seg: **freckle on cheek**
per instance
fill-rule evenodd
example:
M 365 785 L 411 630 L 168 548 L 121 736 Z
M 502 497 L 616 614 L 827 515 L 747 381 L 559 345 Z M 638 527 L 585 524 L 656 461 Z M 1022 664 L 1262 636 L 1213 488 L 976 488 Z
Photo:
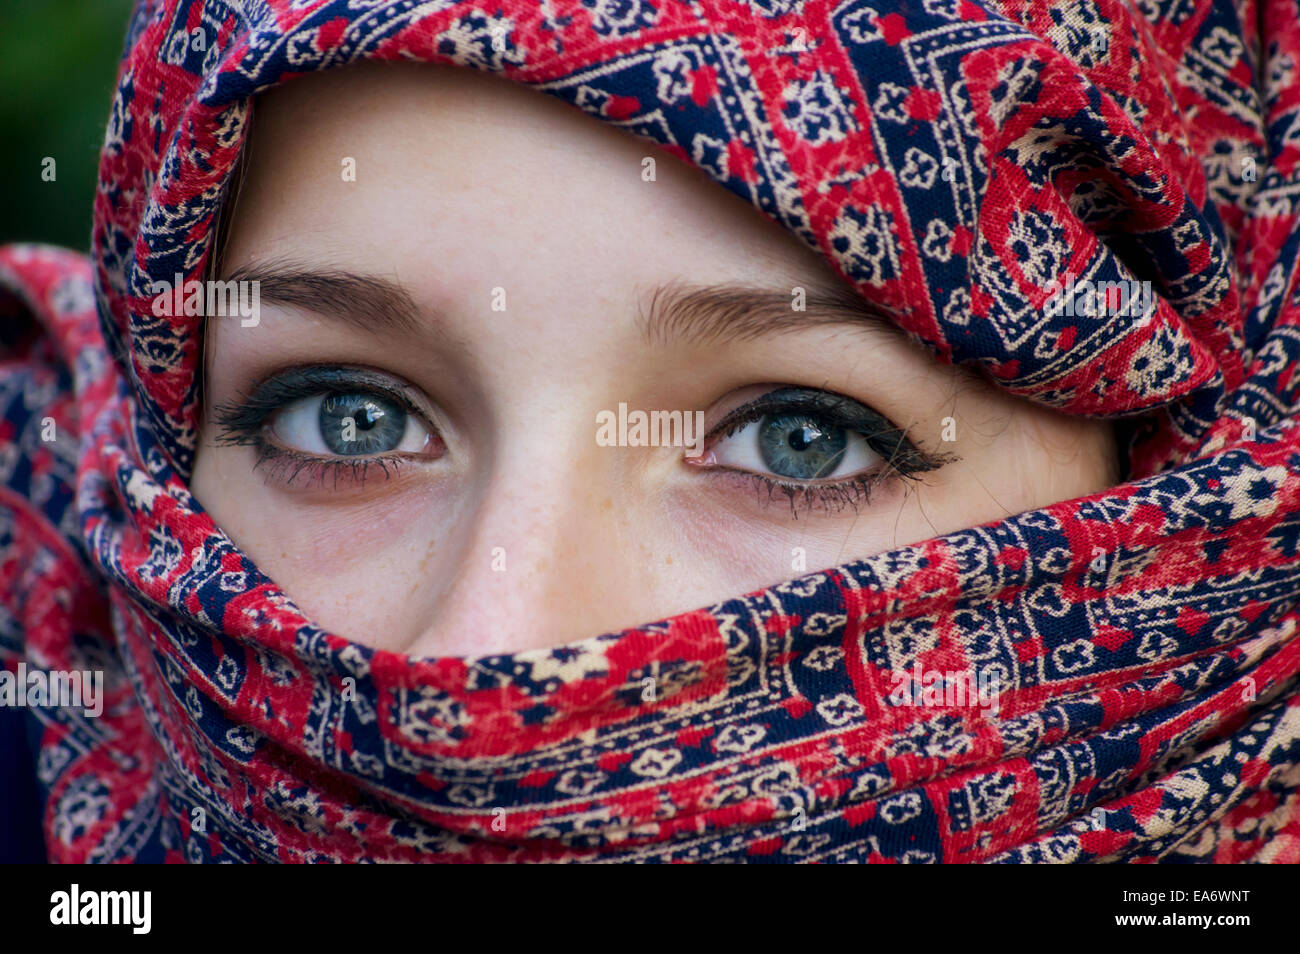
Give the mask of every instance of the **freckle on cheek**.
M 412 593 L 418 590 L 426 584 L 429 574 L 429 564 L 435 555 L 436 545 L 436 538 L 430 537 L 424 553 L 420 560 L 417 568 L 416 577 L 412 587 Z

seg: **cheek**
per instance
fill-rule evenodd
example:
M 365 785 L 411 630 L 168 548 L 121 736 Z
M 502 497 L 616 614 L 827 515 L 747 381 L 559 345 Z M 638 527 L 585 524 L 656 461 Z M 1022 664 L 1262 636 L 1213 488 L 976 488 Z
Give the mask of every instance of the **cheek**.
M 859 500 L 855 506 L 844 503 L 817 503 L 811 510 L 797 498 L 793 516 L 789 498 L 779 492 L 770 496 L 763 490 L 727 490 L 702 480 L 680 489 L 671 499 L 673 517 L 681 530 L 675 546 L 687 556 L 682 571 L 685 581 L 709 580 L 707 599 L 725 598 L 756 590 L 776 583 L 893 548 L 914 538 L 903 539 L 900 521 L 916 506 L 904 481 L 895 480 L 873 488 L 869 501 Z M 913 539 L 922 539 L 932 534 L 922 532 Z
M 1118 451 L 1112 425 L 1108 422 L 1069 417 L 1035 408 L 1025 419 L 1017 437 L 1019 458 L 1024 460 L 1027 473 L 1024 492 L 1029 503 L 1019 509 L 1037 508 L 1050 503 L 1082 497 L 1114 486 L 1119 478 Z
M 262 477 L 251 470 L 251 458 L 246 448 L 204 446 L 198 455 L 191 491 L 229 537 L 317 623 L 336 632 L 376 634 L 368 640 L 379 648 L 397 648 L 420 616 L 419 595 L 437 570 L 435 541 L 444 537 L 438 518 L 446 511 L 445 501 L 436 500 L 428 490 L 408 489 L 351 505 L 306 503 L 265 485 Z
M 992 431 L 992 440 L 974 439 L 956 451 L 963 458 L 919 494 L 920 507 L 934 526 L 934 536 L 1091 494 L 1113 486 L 1118 480 L 1118 462 L 1111 424 L 1070 417 L 1039 408 L 1018 406 L 1002 419 L 1006 426 Z

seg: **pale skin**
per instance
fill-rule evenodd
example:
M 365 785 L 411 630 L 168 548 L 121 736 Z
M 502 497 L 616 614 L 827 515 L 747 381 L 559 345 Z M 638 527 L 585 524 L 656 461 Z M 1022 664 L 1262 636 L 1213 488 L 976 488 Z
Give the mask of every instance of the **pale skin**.
M 248 168 L 231 221 L 222 274 L 263 279 L 260 321 L 208 320 L 204 420 L 192 490 L 221 526 L 319 625 L 366 645 L 424 656 L 497 654 L 565 643 L 695 609 L 810 572 L 1112 486 L 1119 478 L 1111 425 L 1061 414 L 1006 394 L 967 370 L 948 367 L 892 329 L 813 307 L 794 309 L 795 292 L 848 288 L 821 256 L 696 170 L 543 94 L 474 71 L 413 65 L 374 65 L 295 80 L 258 100 Z M 705 431 L 772 391 L 877 415 L 891 423 L 886 440 L 798 408 L 770 412 L 706 439 L 702 455 L 681 446 L 601 446 L 596 415 L 619 407 L 705 412 Z M 768 293 L 780 320 L 750 320 L 744 333 L 689 334 L 684 324 L 647 331 L 656 287 L 753 286 Z M 284 403 L 231 444 L 230 410 L 268 381 L 304 366 L 323 369 L 333 383 Z M 408 296 L 403 321 L 383 322 L 380 304 L 337 293 L 337 282 L 280 283 L 293 293 L 274 294 L 275 273 L 359 275 Z M 899 437 L 935 465 L 910 477 L 892 475 L 886 459 L 906 460 Z M 357 419 L 374 453 L 355 453 Z M 656 158 L 653 182 L 642 176 L 646 156 Z

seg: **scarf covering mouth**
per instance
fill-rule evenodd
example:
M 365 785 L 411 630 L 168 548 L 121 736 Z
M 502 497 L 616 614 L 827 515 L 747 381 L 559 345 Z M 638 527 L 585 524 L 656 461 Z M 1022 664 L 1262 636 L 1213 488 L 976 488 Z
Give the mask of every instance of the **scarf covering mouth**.
M 0 368 L 0 643 L 8 669 L 104 672 L 104 713 L 28 703 L 47 849 L 53 861 L 1300 862 L 1300 424 L 1300 219 L 1300 14 L 1296 0 L 1025 3 L 982 0 L 524 0 L 397 2 L 374 0 L 145 0 L 131 18 L 95 198 L 92 261 L 34 245 L 0 250 L 0 306 L 9 346 Z M 205 278 L 214 224 L 258 93 L 298 75 L 367 59 L 445 63 L 500 73 L 659 144 L 790 229 L 939 360 L 976 365 L 1012 394 L 1068 413 L 1130 420 L 1123 485 L 822 571 L 670 619 L 545 650 L 481 657 L 418 658 L 369 648 L 316 627 L 221 531 L 186 490 L 196 439 L 201 318 L 153 316 L 153 283 Z M 1097 316 L 1052 309 L 1052 283 L 1149 282 L 1153 309 Z M 996 706 L 975 705 L 937 687 L 933 673 L 997 679 Z

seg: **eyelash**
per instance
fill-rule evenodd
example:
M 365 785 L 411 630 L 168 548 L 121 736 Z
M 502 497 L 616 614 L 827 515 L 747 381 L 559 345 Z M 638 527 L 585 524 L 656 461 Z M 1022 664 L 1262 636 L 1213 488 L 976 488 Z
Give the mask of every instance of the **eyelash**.
M 326 366 L 308 366 L 266 379 L 238 400 L 213 407 L 213 420 L 221 431 L 215 443 L 226 445 L 250 446 L 258 453 L 254 468 L 289 486 L 301 477 L 305 478 L 303 486 L 324 486 L 332 480 L 332 487 L 337 490 L 341 477 L 347 485 L 364 486 L 372 468 L 381 469 L 384 479 L 394 476 L 402 465 L 410 462 L 409 454 L 391 453 L 355 458 L 322 458 L 274 444 L 266 438 L 266 427 L 274 414 L 298 400 L 333 391 L 372 393 L 399 404 L 406 412 L 415 416 L 432 431 L 437 431 L 423 411 L 401 390 L 385 385 L 384 378 L 372 372 Z
M 805 413 L 860 434 L 885 461 L 879 470 L 825 483 L 798 482 L 745 470 L 720 466 L 709 469 L 715 478 L 746 483 L 760 494 L 766 490 L 769 503 L 778 492 L 786 495 L 792 511 L 822 509 L 837 512 L 869 503 L 873 492 L 897 480 L 917 481 L 922 473 L 933 471 L 954 459 L 951 455 L 931 455 L 914 448 L 903 430 L 851 398 L 823 390 L 779 387 L 731 412 L 705 436 L 708 447 L 769 414 Z M 353 459 L 316 457 L 272 443 L 266 436 L 267 424 L 276 413 L 296 401 L 330 391 L 371 392 L 399 404 L 436 434 L 436 427 L 404 392 L 384 384 L 385 378 L 372 372 L 328 366 L 308 366 L 266 379 L 237 401 L 213 407 L 213 419 L 221 432 L 215 443 L 253 447 L 258 454 L 254 466 L 288 486 L 303 478 L 305 487 L 331 485 L 337 490 L 341 477 L 345 484 L 362 487 L 375 467 L 388 479 L 410 460 L 409 454 L 391 453 Z
M 408 459 L 398 455 L 382 455 L 354 460 L 343 458 L 318 458 L 263 443 L 255 446 L 259 453 L 254 467 L 289 486 L 301 476 L 306 476 L 302 486 L 309 487 L 313 485 L 324 487 L 332 477 L 332 489 L 338 489 L 341 475 L 346 485 L 363 486 L 372 467 L 382 469 L 385 480 L 391 478 Z
M 778 492 L 786 495 L 793 515 L 797 517 L 800 507 L 804 510 L 823 509 L 836 512 L 870 503 L 871 493 L 899 480 L 917 482 L 922 474 L 934 470 L 956 459 L 951 455 L 933 455 L 920 451 L 907 439 L 905 431 L 856 401 L 830 391 L 799 388 L 778 388 L 730 412 L 706 437 L 709 447 L 719 439 L 731 436 L 749 424 L 771 414 L 805 413 L 860 434 L 885 461 L 879 470 L 825 483 L 798 482 L 736 468 L 714 467 L 717 477 L 747 483 L 761 494 L 765 489 L 769 503 Z M 879 446 L 883 435 L 887 435 L 893 446 Z M 862 427 L 884 425 L 869 435 Z M 795 397 L 775 398 L 778 394 L 799 395 Z

